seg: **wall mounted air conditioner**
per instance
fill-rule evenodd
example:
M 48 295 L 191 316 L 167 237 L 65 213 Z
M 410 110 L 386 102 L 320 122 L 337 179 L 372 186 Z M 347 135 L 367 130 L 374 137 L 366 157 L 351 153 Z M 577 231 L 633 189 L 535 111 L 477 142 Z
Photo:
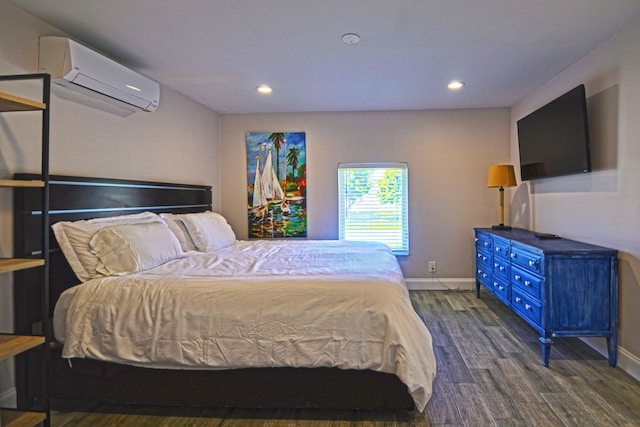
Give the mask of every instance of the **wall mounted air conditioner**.
M 47 36 L 40 37 L 39 60 L 39 71 L 45 73 L 49 73 L 54 84 L 66 88 L 94 99 L 100 102 L 88 102 L 89 105 L 99 107 L 104 103 L 116 108 L 103 108 L 120 115 L 126 116 L 138 111 L 154 111 L 158 108 L 160 90 L 158 83 L 68 38 L 62 37 Z M 79 98 L 69 97 L 76 100 Z

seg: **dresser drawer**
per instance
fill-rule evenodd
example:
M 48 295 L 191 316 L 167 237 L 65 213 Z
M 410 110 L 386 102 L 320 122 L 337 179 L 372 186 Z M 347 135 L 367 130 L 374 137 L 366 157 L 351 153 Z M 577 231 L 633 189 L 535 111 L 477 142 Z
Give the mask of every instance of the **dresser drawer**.
M 530 295 L 538 300 L 541 300 L 541 290 L 543 279 L 533 275 L 525 270 L 516 266 L 511 266 L 511 284 Z
M 492 275 L 491 267 L 482 265 L 477 263 L 476 268 L 476 280 L 481 283 L 488 287 L 492 286 L 491 285 Z
M 510 288 L 509 284 L 505 281 L 504 281 L 499 278 L 494 276 L 494 277 L 489 288 L 494 295 L 500 299 L 506 304 L 509 305 L 510 296 L 509 292 Z
M 490 235 L 483 233 L 478 232 L 477 234 L 476 232 L 476 247 L 479 248 L 483 248 L 490 252 L 492 252 L 493 245 L 492 243 L 493 241 Z
M 511 305 L 512 309 L 531 320 L 538 326 L 541 326 L 541 304 L 536 300 L 535 300 L 524 292 L 520 292 L 519 288 L 515 287 L 511 287 Z
M 494 236 L 493 241 L 493 254 L 508 259 L 510 255 L 510 249 L 511 245 L 509 240 L 504 239 Z
M 498 257 L 494 257 L 493 264 L 493 271 L 494 275 L 500 276 L 502 278 L 508 282 L 510 278 L 510 263 L 507 259 L 503 259 Z
M 542 275 L 542 257 L 541 255 L 526 251 L 514 246 L 511 249 L 510 257 L 512 262 L 517 265 L 522 267 L 526 270 L 530 271 L 534 273 Z
M 491 253 L 478 246 L 476 248 L 476 262 L 477 264 L 481 264 L 486 267 L 490 268 L 491 266 Z

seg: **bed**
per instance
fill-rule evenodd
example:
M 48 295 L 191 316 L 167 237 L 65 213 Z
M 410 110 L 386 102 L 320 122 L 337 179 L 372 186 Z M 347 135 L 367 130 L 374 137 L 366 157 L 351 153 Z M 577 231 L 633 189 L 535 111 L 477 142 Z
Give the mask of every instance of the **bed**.
M 209 406 L 271 407 L 319 407 L 381 409 L 413 408 L 423 410 L 431 395 L 431 384 L 436 372 L 430 334 L 413 309 L 397 262 L 385 245 L 337 241 L 238 241 L 222 217 L 210 211 L 210 190 L 206 187 L 52 176 L 50 187 L 51 221 L 55 235 L 51 256 L 51 303 L 56 341 L 52 355 L 50 392 L 52 404 L 82 400 Z M 26 209 L 18 208 L 23 218 L 15 223 L 28 241 Z M 80 204 L 86 207 L 57 205 L 79 203 L 71 191 L 93 194 Z M 75 258 L 68 253 L 86 246 L 87 237 L 93 250 Z M 75 226 L 80 225 L 82 237 L 74 241 Z M 96 257 L 88 263 L 82 256 Z M 147 190 L 156 194 L 147 199 Z M 15 198 L 17 203 L 30 197 Z

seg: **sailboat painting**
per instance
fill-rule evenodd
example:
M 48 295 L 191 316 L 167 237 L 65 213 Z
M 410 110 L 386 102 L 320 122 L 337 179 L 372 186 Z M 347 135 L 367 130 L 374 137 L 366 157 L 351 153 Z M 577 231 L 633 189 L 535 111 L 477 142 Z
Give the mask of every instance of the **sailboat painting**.
M 246 133 L 247 173 L 247 189 L 249 238 L 294 238 L 307 237 L 306 180 L 306 137 L 304 132 L 286 132 L 280 133 L 258 132 Z

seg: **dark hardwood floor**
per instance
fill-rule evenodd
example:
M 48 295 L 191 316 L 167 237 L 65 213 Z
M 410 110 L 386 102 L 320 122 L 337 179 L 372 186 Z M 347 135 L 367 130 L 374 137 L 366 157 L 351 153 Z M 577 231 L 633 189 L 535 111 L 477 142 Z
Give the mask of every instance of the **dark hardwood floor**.
M 541 365 L 539 335 L 492 296 L 484 291 L 478 300 L 472 291 L 411 291 L 414 307 L 432 332 L 438 367 L 433 396 L 425 413 L 360 411 L 205 409 L 158 407 L 114 407 L 98 405 L 85 412 L 67 412 L 55 411 L 52 415 L 52 425 L 57 426 L 264 426 L 335 427 L 354 426 L 640 426 L 640 383 L 620 369 L 609 367 L 607 360 L 581 341 L 574 338 L 556 339 L 552 347 L 550 366 L 546 368 Z

